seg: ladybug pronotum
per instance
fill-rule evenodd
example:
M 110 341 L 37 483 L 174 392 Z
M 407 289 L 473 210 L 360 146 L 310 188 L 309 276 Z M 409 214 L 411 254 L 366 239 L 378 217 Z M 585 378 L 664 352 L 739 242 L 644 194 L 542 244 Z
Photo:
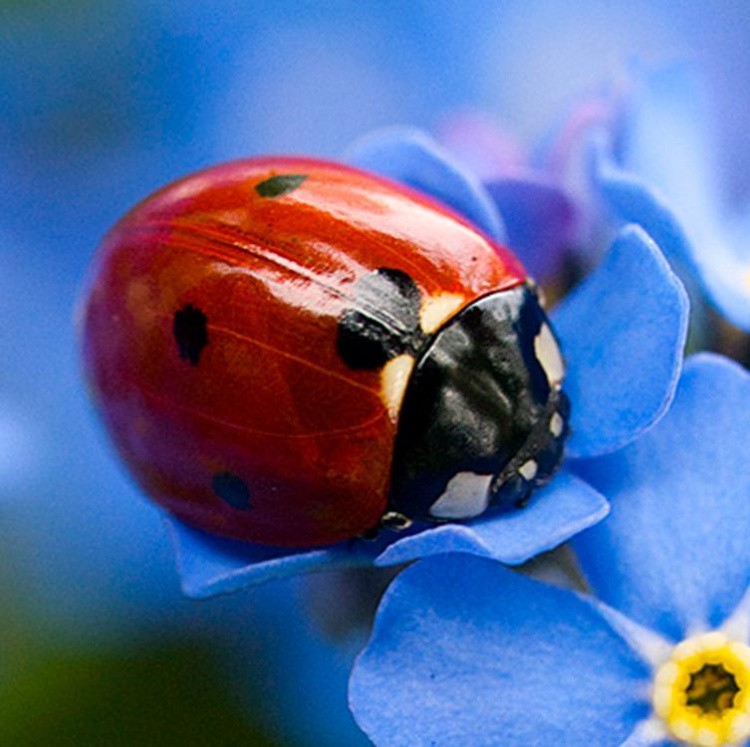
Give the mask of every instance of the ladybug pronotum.
M 373 533 L 378 527 L 470 519 L 487 511 L 523 505 L 533 488 L 548 480 L 559 464 L 568 427 L 568 402 L 561 388 L 564 361 L 533 284 L 514 255 L 450 210 L 423 195 L 386 180 L 336 163 L 298 158 L 258 158 L 210 168 L 162 189 L 133 209 L 106 236 L 94 262 L 83 314 L 83 353 L 86 371 L 97 406 L 117 449 L 142 488 L 160 505 L 188 524 L 222 536 L 271 545 L 297 547 L 318 546 Z

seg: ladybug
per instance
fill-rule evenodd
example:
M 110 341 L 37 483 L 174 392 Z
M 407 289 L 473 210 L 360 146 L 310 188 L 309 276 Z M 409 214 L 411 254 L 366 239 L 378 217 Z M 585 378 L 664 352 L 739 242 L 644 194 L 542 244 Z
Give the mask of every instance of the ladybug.
M 175 182 L 139 204 L 107 234 L 95 258 L 83 310 L 83 359 L 93 398 L 119 453 L 144 491 L 176 518 L 212 534 L 269 545 L 293 547 L 321 546 L 412 523 L 471 519 L 487 511 L 523 505 L 532 489 L 548 480 L 560 462 L 568 430 L 569 404 L 562 390 L 564 360 L 535 288 L 517 258 L 455 213 L 422 194 L 373 175 L 332 162 L 299 158 L 256 158 L 217 166 Z

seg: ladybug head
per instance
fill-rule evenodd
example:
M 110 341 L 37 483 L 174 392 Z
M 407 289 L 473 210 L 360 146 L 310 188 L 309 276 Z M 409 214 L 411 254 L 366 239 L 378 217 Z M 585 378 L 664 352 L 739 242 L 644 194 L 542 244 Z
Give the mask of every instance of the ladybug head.
M 418 360 L 408 384 L 400 414 L 394 458 L 389 509 L 412 520 L 437 521 L 471 519 L 491 507 L 506 509 L 525 504 L 532 490 L 550 479 L 562 459 L 564 441 L 568 434 L 569 402 L 561 388 L 565 368 L 560 349 L 534 289 L 525 284 L 483 297 L 463 309 L 438 330 Z

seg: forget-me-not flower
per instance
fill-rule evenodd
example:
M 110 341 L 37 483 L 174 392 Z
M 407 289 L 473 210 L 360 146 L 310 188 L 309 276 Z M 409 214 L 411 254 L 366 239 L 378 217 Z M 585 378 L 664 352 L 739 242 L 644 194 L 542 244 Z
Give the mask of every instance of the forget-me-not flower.
M 672 398 L 681 365 L 687 318 L 687 304 L 683 289 L 655 245 L 641 230 L 630 228 L 620 234 L 599 267 L 552 312 L 552 319 L 568 365 L 564 387 L 571 402 L 571 437 L 567 445 L 568 462 L 613 451 L 631 442 L 661 418 Z M 330 547 L 295 550 L 262 546 L 217 538 L 170 519 L 183 589 L 189 596 L 201 597 L 296 573 L 333 567 L 399 564 L 422 557 L 454 551 L 466 551 L 513 565 L 554 547 L 600 520 L 609 509 L 602 495 L 564 466 L 548 485 L 537 491 L 527 507 L 506 515 L 486 515 L 463 524 L 445 524 L 401 535 L 381 536 L 376 542 L 354 539 Z M 348 154 L 350 162 L 419 189 L 449 205 L 496 239 L 504 240 L 503 220 L 479 179 L 464 169 L 431 139 L 419 132 L 394 130 L 364 140 Z
M 672 408 L 649 433 L 615 454 L 578 463 L 578 472 L 611 501 L 612 512 L 602 523 L 573 540 L 581 568 L 597 598 L 542 584 L 486 561 L 460 555 L 422 561 L 398 576 L 381 605 L 371 642 L 356 664 L 350 685 L 350 701 L 359 723 L 379 747 L 470 744 L 474 747 L 544 745 L 614 747 L 747 744 L 750 739 L 750 476 L 744 445 L 750 441 L 750 375 L 738 365 L 714 354 L 701 354 L 687 361 Z
M 621 222 L 639 224 L 661 245 L 669 248 L 669 259 L 696 280 L 711 303 L 727 320 L 745 331 L 750 331 L 750 214 L 746 208 L 732 212 L 723 198 L 727 185 L 722 182 L 710 119 L 710 107 L 700 78 L 691 67 L 674 66 L 636 78 L 630 95 L 621 102 L 621 115 L 615 119 L 607 138 L 599 137 L 594 150 L 593 180 L 595 189 L 606 205 Z

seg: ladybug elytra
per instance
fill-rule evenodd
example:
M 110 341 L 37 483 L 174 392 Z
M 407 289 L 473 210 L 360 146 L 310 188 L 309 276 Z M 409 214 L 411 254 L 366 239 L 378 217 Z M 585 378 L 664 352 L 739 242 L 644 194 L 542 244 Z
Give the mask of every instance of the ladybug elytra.
M 419 193 L 358 170 L 333 163 L 301 158 L 260 158 L 229 163 L 194 174 L 159 191 L 132 210 L 107 234 L 96 257 L 84 306 L 83 353 L 86 371 L 97 406 L 117 449 L 144 491 L 175 516 L 209 533 L 263 544 L 296 547 L 319 546 L 371 533 L 376 527 L 469 519 L 490 509 L 523 505 L 532 489 L 548 480 L 560 462 L 569 419 L 567 399 L 562 391 L 563 359 L 533 284 L 514 255 L 444 206 Z

